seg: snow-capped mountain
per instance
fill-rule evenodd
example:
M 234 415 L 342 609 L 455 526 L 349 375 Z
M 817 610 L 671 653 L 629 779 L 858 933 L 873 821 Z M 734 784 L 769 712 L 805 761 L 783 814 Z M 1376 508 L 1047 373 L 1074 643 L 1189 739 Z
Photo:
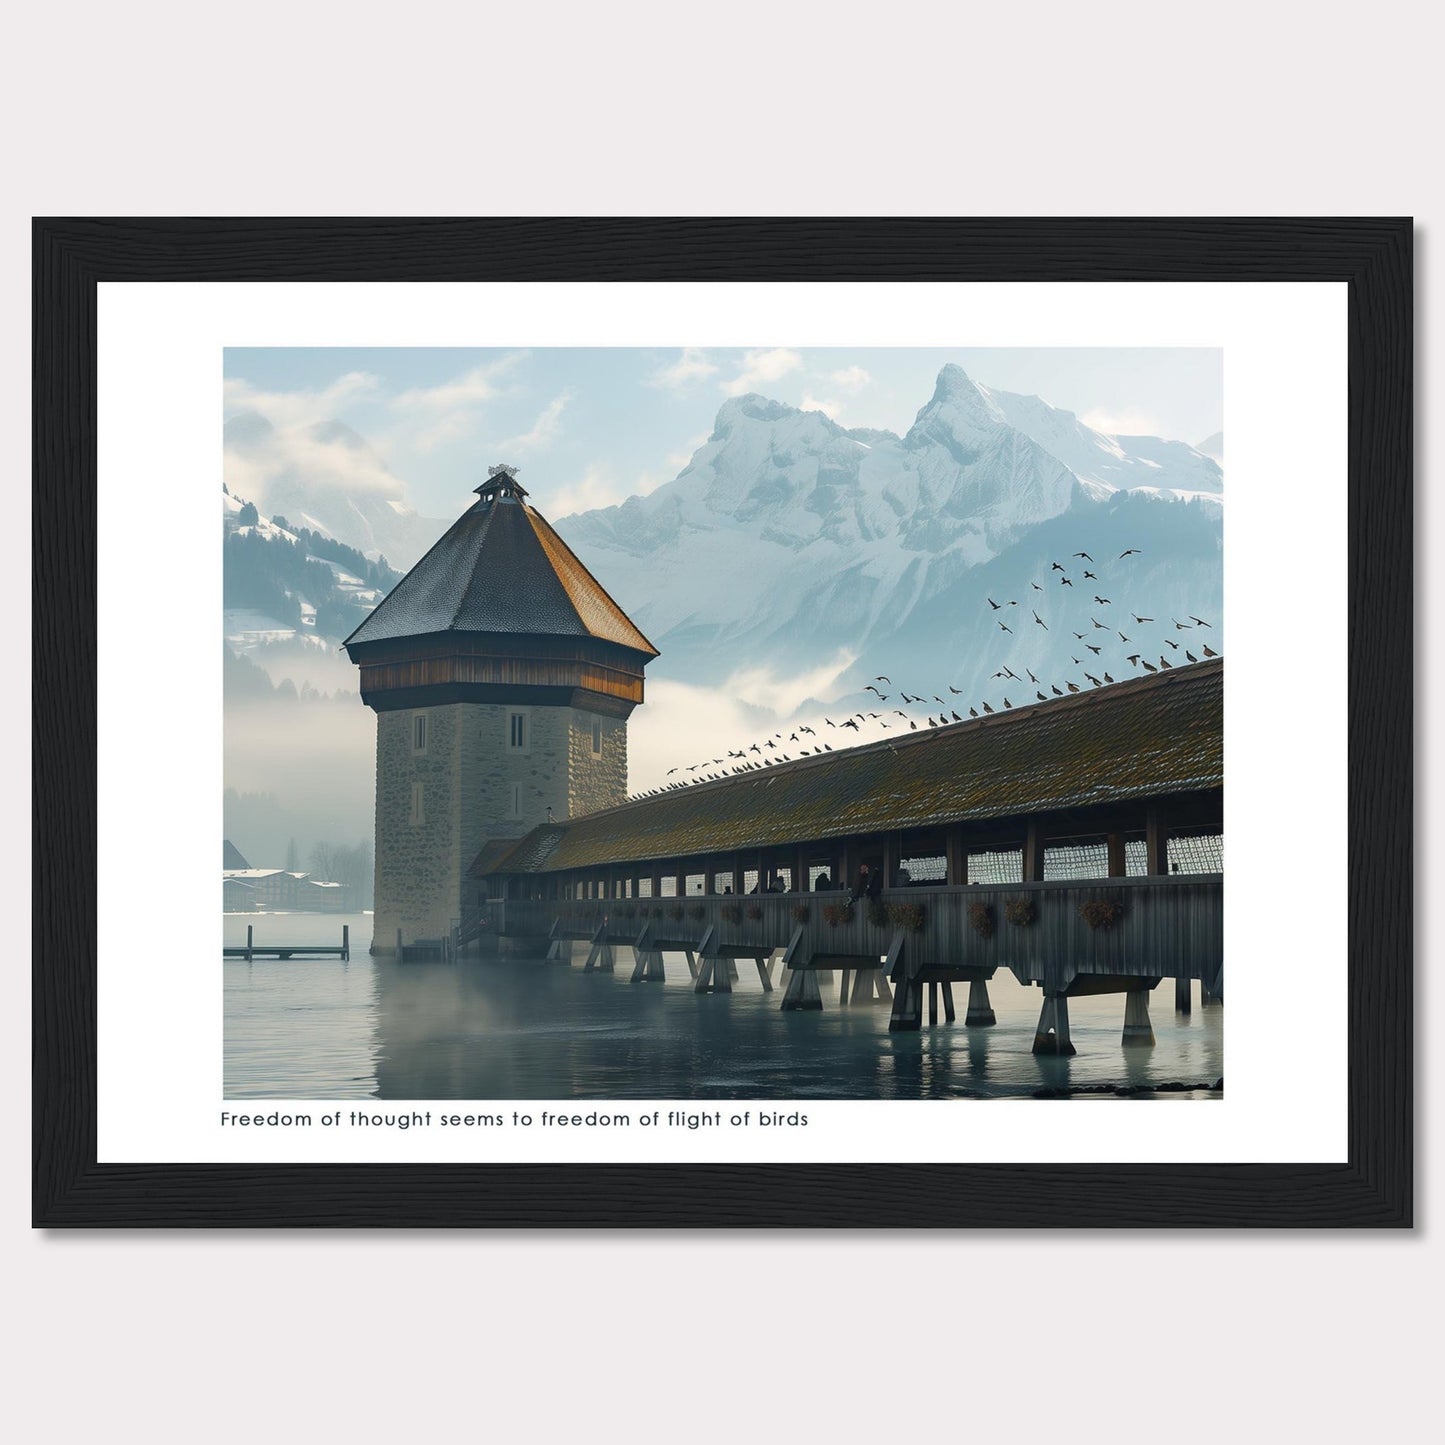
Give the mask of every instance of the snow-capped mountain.
M 991 675 L 1003 667 L 1062 682 L 1092 674 L 1133 675 L 1129 654 L 1171 657 L 1198 615 L 1214 625 L 1204 636 L 1219 650 L 1223 473 L 1214 461 L 1185 444 L 1155 438 L 1107 437 L 1038 399 L 989 390 L 950 364 L 906 435 L 840 426 L 824 416 L 748 394 L 724 403 L 712 434 L 676 479 L 643 498 L 560 519 L 556 528 L 664 654 L 652 671 L 689 682 L 719 684 L 732 673 L 756 668 L 782 674 L 814 671 L 841 654 L 855 658 L 839 687 L 899 668 L 946 699 L 945 683 L 979 699 L 1003 692 Z

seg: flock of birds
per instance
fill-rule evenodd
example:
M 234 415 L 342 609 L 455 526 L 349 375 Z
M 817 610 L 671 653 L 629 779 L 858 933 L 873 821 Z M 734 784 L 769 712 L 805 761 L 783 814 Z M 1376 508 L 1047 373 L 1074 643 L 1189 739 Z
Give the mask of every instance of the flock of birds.
M 1088 552 L 1080 550 L 1066 562 L 1053 561 L 1043 581 L 1030 581 L 1030 589 L 1044 596 L 1024 599 L 987 597 L 988 616 L 1005 635 L 1018 636 L 1018 628 L 1052 630 L 1039 608 L 1048 610 L 1049 581 L 1073 590 L 1078 583 L 1094 582 L 1099 590 L 1087 589 L 1093 603 L 1083 605 L 1090 625 L 1084 632 L 1054 616 L 1055 625 L 1071 633 L 1078 647 L 1070 651 L 1071 661 L 1090 688 L 1104 687 L 1119 680 L 1107 669 L 1127 666 L 1136 673 L 1155 673 L 1217 657 L 1219 653 L 1196 636 L 1177 641 L 1175 633 L 1199 634 L 1214 627 L 1208 620 L 1195 616 L 1161 618 L 1124 609 L 1117 617 Z M 921 722 L 935 729 L 997 712 L 987 700 L 969 704 L 965 715 L 959 712 L 963 690 L 948 684 L 948 698 L 930 689 L 914 692 L 895 686 L 890 676 L 881 674 L 853 697 L 868 697 L 868 707 L 843 717 L 823 717 L 822 724 L 837 731 L 840 748 L 862 741 L 864 733 L 917 731 Z M 634 795 L 646 797 L 765 768 L 835 749 L 813 726 L 798 724 L 709 760 L 670 769 L 663 784 Z M 1003 685 L 1001 711 L 1082 692 L 1084 688 L 1072 678 L 1043 679 L 1026 665 L 1020 674 L 1007 662 L 989 678 Z M 922 718 L 895 706 L 886 712 L 869 709 L 899 702 L 911 706 L 927 703 L 930 709 Z M 1140 548 L 1128 548 L 1114 559 L 1115 565 L 1142 553 Z M 1153 653 L 1150 636 L 1160 649 L 1156 663 L 1146 653 Z M 1018 702 L 1008 696 L 1009 689 L 1019 694 Z M 1090 655 L 1086 658 L 1072 655 L 1074 650 Z M 1074 591 L 1068 596 L 1082 598 L 1085 594 Z

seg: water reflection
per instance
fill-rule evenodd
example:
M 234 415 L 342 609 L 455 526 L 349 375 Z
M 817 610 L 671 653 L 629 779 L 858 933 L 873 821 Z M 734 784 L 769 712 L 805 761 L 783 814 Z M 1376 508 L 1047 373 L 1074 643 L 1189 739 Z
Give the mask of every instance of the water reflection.
M 1151 996 L 1155 1049 L 1121 1048 L 1123 996 L 1081 998 L 1071 1003 L 1072 1060 L 1031 1053 L 1040 996 L 1001 972 L 990 987 L 998 1024 L 986 1029 L 941 1024 L 910 1034 L 889 1034 L 887 1007 L 838 1008 L 836 991 L 824 990 L 824 1012 L 781 1013 L 781 987 L 765 995 L 757 978 L 739 977 L 732 995 L 695 995 L 682 957 L 667 955 L 667 982 L 631 985 L 622 959 L 612 976 L 541 961 L 468 961 L 455 965 L 374 961 L 363 953 L 346 965 L 331 961 L 226 963 L 226 1097 L 531 1098 L 757 1098 L 764 1099 L 1025 1097 L 1041 1093 L 1156 1089 L 1163 1084 L 1207 1085 L 1222 1074 L 1222 1008 L 1175 1016 L 1172 986 Z

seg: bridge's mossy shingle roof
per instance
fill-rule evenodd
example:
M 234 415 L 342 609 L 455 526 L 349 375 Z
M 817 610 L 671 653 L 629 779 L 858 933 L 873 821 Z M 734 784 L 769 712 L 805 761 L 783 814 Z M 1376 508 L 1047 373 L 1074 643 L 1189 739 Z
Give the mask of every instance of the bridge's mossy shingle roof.
M 344 642 L 345 647 L 451 632 L 597 638 L 656 657 L 657 651 L 536 510 L 504 487 L 491 490 L 467 510 Z
M 502 858 L 479 856 L 473 874 L 548 872 L 688 857 L 965 821 L 981 821 L 1217 788 L 1223 783 L 1223 659 L 1172 670 L 981 718 L 670 791 L 532 831 Z

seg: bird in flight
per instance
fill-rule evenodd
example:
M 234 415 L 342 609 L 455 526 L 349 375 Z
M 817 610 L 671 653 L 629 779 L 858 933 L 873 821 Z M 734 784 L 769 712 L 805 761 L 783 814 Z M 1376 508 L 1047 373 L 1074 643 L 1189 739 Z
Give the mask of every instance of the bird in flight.
M 1128 656 L 1127 660 L 1132 664 L 1137 666 L 1140 662 L 1140 654 L 1134 654 Z
M 1102 649 L 1100 647 L 1090 644 L 1086 644 L 1087 649 L 1094 653 L 1096 656 L 1101 654 Z
M 1097 604 L 1104 605 L 1110 605 L 1111 599 L 1104 598 L 1095 594 L 1094 600 Z
M 990 597 L 986 599 L 992 610 L 1000 610 L 1000 604 L 997 603 Z
M 881 682 L 891 683 L 891 679 L 885 676 L 880 675 L 873 680 Z
M 1066 576 L 1061 578 L 1061 585 L 1073 587 L 1073 582 Z
M 1099 622 L 1091 617 L 1091 622 L 1095 630 L 1109 630 L 1108 626 Z
M 1203 620 L 1191 615 L 1191 621 L 1198 626 L 1208 628 L 1212 625 Z
M 1119 561 L 1130 555 L 1135 555 L 1140 553 L 1142 549 L 1128 549 L 1120 554 L 1119 555 Z
M 1102 685 L 1101 680 L 1086 672 L 1085 673 L 1085 678 L 1097 687 Z
M 998 624 L 1002 630 L 1008 633 L 1012 634 L 1012 629 L 1008 627 L 1000 620 Z
M 962 690 L 961 690 L 949 684 L 949 690 L 951 694 L 957 695 L 961 695 Z
M 1035 582 L 1031 582 L 1031 587 L 1035 590 L 1044 590 L 1041 585 Z
M 1047 624 L 1040 618 L 1036 611 L 1034 611 L 1033 618 L 1036 624 L 1044 628 L 1044 630 L 1048 630 Z
M 1038 686 L 1040 680 L 1032 673 L 1031 669 L 1026 668 L 1026 672 L 1031 682 Z
M 1166 638 L 1165 643 L 1173 650 L 1179 650 L 1179 645 L 1171 639 Z
M 1098 580 L 1097 575 L 1086 569 L 1083 573 L 1083 577 L 1086 579 Z
M 1121 630 L 1118 634 L 1122 641 L 1127 644 L 1130 640 Z
M 1054 562 L 1052 565 L 1051 570 L 1057 570 L 1062 572 L 1064 570 L 1061 564 Z
M 1132 618 L 1136 624 L 1142 624 L 1152 622 L 1156 619 L 1150 617 L 1145 617 L 1131 613 Z
M 1080 552 L 1073 554 L 1076 557 L 1092 562 L 1094 559 L 1086 552 Z

